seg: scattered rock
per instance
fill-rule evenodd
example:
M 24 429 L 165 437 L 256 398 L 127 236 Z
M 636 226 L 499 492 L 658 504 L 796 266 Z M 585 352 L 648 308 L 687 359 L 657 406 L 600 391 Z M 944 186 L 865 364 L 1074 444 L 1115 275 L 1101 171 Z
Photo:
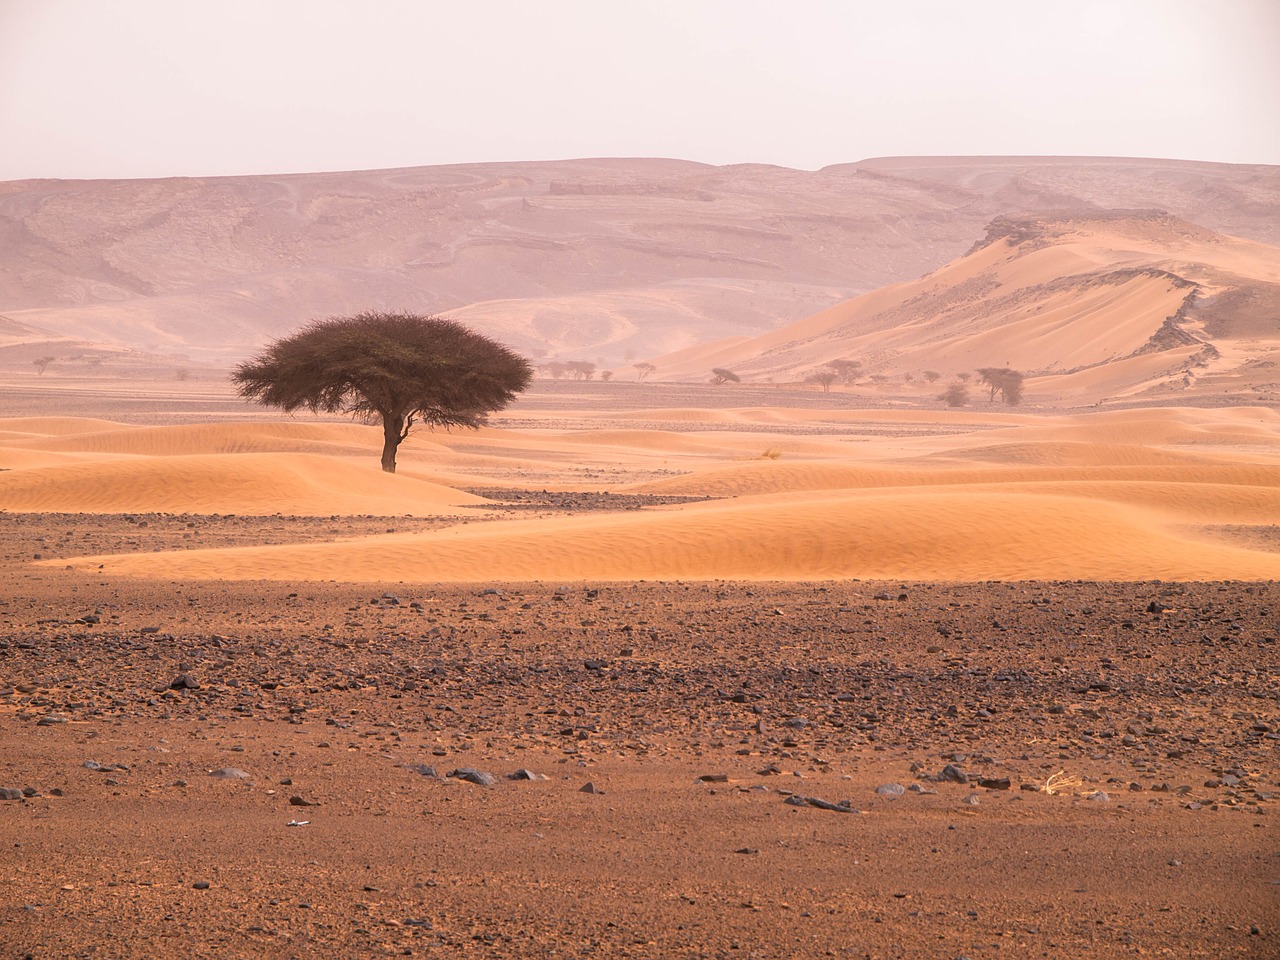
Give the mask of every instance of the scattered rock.
M 546 778 L 526 768 L 521 768 L 507 775 L 505 779 L 520 781 L 538 781 Z
M 312 807 L 322 805 L 318 802 L 309 801 L 298 795 L 290 796 L 288 803 L 292 806 L 307 807 Z
M 237 768 L 220 768 L 210 772 L 208 776 L 218 779 L 227 779 L 232 780 L 247 779 L 251 776 L 244 771 Z
M 19 800 L 23 799 L 23 791 L 17 788 L 5 787 L 0 789 L 0 800 Z
M 579 792 L 596 795 L 600 795 L 604 792 L 592 782 L 588 782 L 579 789 Z
M 901 796 L 905 794 L 906 789 L 903 785 L 896 783 L 884 783 L 875 788 L 875 793 L 884 796 Z
M 474 768 L 467 767 L 465 768 L 458 768 L 448 773 L 447 777 L 461 780 L 483 786 L 493 786 L 496 782 L 496 778 L 490 773 Z
M 838 803 L 824 800 L 820 798 L 804 796 L 794 794 L 785 798 L 784 802 L 789 805 L 796 806 L 811 806 L 827 811 L 852 814 L 861 812 L 848 801 L 842 801 Z
M 967 784 L 969 779 L 967 773 L 959 767 L 953 764 L 946 764 L 937 779 L 963 784 Z

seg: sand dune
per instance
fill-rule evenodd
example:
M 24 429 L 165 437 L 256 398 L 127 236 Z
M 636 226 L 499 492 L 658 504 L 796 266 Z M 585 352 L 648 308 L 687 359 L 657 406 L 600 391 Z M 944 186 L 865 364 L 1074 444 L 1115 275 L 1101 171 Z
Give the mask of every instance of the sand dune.
M 1227 487 L 1280 489 L 1280 466 L 1217 464 L 1142 464 L 1100 463 L 1089 465 L 1044 466 L 1012 460 L 981 468 L 921 466 L 885 466 L 814 462 L 793 462 L 761 460 L 702 470 L 690 474 L 638 484 L 628 488 L 635 492 L 725 497 L 845 489 L 971 486 L 977 484 L 1003 484 L 1012 487 L 1029 484 L 1102 482 L 1119 483 L 1152 483 L 1193 486 L 1208 484 Z
M 1280 356 L 1280 334 L 1273 319 L 1280 300 L 1280 247 L 1216 233 L 1156 211 L 1099 211 L 995 219 L 985 239 L 966 255 L 917 280 L 885 287 L 745 341 L 720 341 L 655 359 L 658 379 L 704 376 L 717 365 L 757 379 L 798 379 L 836 358 L 863 360 L 866 373 L 904 381 L 930 370 L 949 376 L 986 367 L 1012 367 L 1030 374 L 1038 398 L 1093 402 L 1147 392 L 1274 397 L 1277 384 L 1271 371 Z
M 381 448 L 381 433 L 376 428 L 354 424 L 261 421 L 193 424 L 147 427 L 112 424 L 104 429 L 66 430 L 28 439 L 23 445 L 30 448 L 71 452 L 162 456 L 258 452 L 324 452 L 333 454 L 362 453 Z
M 16 512 L 63 512 L 108 513 L 155 512 L 266 515 L 278 513 L 309 516 L 365 514 L 382 515 L 433 515 L 464 504 L 484 504 L 481 498 L 419 479 L 382 474 L 375 461 L 359 464 L 310 454 L 243 454 L 234 456 L 175 456 L 87 462 L 0 473 L 0 509 Z
M 579 429 L 565 430 L 563 413 L 521 414 L 521 428 L 420 435 L 402 449 L 402 471 L 393 477 L 377 469 L 378 431 L 350 423 L 254 421 L 139 428 L 101 420 L 36 419 L 0 421 L 0 499 L 9 512 L 136 512 L 470 517 L 488 502 L 459 488 L 488 486 L 718 498 L 709 502 L 602 514 L 518 513 L 432 533 L 308 545 L 88 558 L 72 566 L 145 576 L 365 579 L 461 580 L 717 578 L 1251 578 L 1280 576 L 1280 554 L 1224 545 L 1194 530 L 1221 525 L 1268 527 L 1280 516 L 1280 414 L 1264 408 L 1197 409 L 1167 408 L 1040 417 L 1023 412 L 777 408 L 764 405 L 725 410 L 665 409 L 576 417 Z M 786 451 L 781 459 L 759 458 L 766 445 Z
M 694 505 L 661 513 L 472 525 L 424 535 L 393 535 L 347 543 L 184 552 L 170 556 L 147 555 L 91 557 L 75 563 L 115 574 L 211 579 L 285 579 L 441 581 L 618 580 L 701 578 L 760 579 L 890 578 L 966 580 L 1099 578 L 1104 579 L 1265 579 L 1280 576 L 1280 556 L 1191 540 L 1162 529 L 1161 514 L 1075 497 L 1021 494 L 1007 490 L 1000 492 L 968 492 L 915 496 L 899 493 L 856 496 L 841 494 Z
M 128 429 L 127 425 L 106 420 L 70 417 L 26 417 L 0 419 L 0 430 L 16 439 L 70 436 L 101 431 Z

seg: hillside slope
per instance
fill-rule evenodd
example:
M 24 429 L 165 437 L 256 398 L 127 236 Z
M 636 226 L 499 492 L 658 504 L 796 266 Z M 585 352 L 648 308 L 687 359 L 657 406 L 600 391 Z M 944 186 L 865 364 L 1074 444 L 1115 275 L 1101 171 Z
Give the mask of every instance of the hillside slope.
M 679 379 L 699 376 L 714 367 L 726 367 L 753 379 L 796 380 L 842 357 L 862 361 L 865 374 L 911 380 L 931 370 L 948 377 L 983 367 L 1013 367 L 1035 378 L 1034 392 L 1042 398 L 1094 400 L 1147 393 L 1236 394 L 1258 402 L 1280 392 L 1280 247 L 1216 233 L 1158 211 L 1111 212 L 996 219 L 970 253 L 921 278 L 866 294 L 759 337 L 685 351 L 657 360 L 657 378 Z
M 449 166 L 363 172 L 141 181 L 27 181 L 0 183 L 0 314 L 57 336 L 220 361 L 238 358 L 309 318 L 369 307 L 405 308 L 456 315 L 534 356 L 585 358 L 616 365 L 722 338 L 763 333 L 865 291 L 917 277 L 962 254 L 993 216 L 1031 210 L 1159 207 L 1191 221 L 1261 241 L 1280 242 L 1280 168 L 1150 160 L 1079 158 L 878 159 L 811 172 L 756 165 L 717 167 L 671 159 L 591 160 Z

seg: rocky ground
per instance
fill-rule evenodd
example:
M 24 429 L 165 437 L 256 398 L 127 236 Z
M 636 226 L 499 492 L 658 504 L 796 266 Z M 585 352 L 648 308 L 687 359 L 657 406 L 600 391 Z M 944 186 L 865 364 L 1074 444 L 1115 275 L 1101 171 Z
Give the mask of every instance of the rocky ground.
M 388 582 L 284 584 L 141 582 L 27 565 L 29 560 L 122 550 L 325 539 L 431 523 L 401 519 L 0 516 L 0 781 L 1 955 L 17 957 L 296 957 L 449 955 L 511 957 L 1274 957 L 1280 954 L 1280 587 L 1274 584 L 914 583 L 536 583 L 427 588 Z M 603 509 L 609 504 L 548 501 L 541 508 Z

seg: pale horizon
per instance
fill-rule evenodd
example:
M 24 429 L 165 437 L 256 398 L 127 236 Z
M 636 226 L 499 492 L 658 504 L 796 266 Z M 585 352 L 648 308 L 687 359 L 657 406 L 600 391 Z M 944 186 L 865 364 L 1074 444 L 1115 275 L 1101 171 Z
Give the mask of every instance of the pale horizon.
M 396 1 L 367 9 L 340 2 L 225 3 L 215 9 L 140 0 L 105 5 L 79 0 L 0 0 L 0 128 L 9 131 L 0 180 L 43 178 L 89 179 L 240 176 L 592 158 L 665 158 L 717 165 L 752 163 L 808 170 L 880 157 L 973 156 L 1127 157 L 1255 165 L 1280 163 L 1280 125 L 1268 121 L 1280 103 L 1280 4 L 1259 0 L 1212 5 L 1194 0 L 1096 2 L 1052 10 L 999 0 L 966 6 L 923 2 L 906 11 L 832 2 L 813 3 L 783 15 L 766 3 L 653 1 L 613 9 L 575 0 L 536 8 L 502 1 L 453 9 Z

